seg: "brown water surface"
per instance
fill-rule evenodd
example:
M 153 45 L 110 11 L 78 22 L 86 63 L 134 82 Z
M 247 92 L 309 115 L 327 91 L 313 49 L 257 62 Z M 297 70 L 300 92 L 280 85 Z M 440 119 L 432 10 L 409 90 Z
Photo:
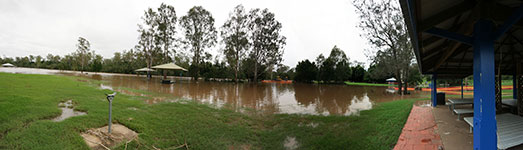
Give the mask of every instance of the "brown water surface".
M 411 95 L 403 96 L 387 92 L 387 87 L 363 86 L 333 85 L 303 84 L 298 83 L 292 84 L 258 83 L 241 83 L 194 81 L 177 78 L 173 78 L 175 84 L 160 84 L 160 77 L 156 77 L 148 80 L 143 76 L 102 73 L 89 73 L 80 75 L 78 72 L 70 71 L 61 71 L 41 69 L 21 68 L 0 68 L 0 72 L 39 74 L 58 74 L 75 75 L 97 80 L 105 81 L 101 88 L 106 89 L 112 89 L 125 94 L 126 89 L 121 89 L 122 87 L 166 94 L 179 98 L 183 98 L 213 105 L 217 107 L 227 107 L 241 112 L 245 108 L 249 108 L 262 111 L 268 113 L 313 114 L 330 115 L 334 114 L 339 115 L 358 115 L 360 111 L 365 110 L 372 109 L 373 105 L 377 103 L 407 98 L 416 98 L 426 96 L 429 92 L 413 91 Z M 164 101 L 175 101 L 171 98 L 161 97 L 154 97 L 144 102 L 149 103 L 156 103 Z M 141 96 L 150 96 L 141 94 Z

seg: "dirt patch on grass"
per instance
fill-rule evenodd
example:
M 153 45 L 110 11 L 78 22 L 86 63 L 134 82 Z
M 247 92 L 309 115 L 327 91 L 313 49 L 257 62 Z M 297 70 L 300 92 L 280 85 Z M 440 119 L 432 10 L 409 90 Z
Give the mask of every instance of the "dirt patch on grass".
M 109 135 L 108 130 L 108 126 L 106 126 L 99 128 L 94 129 L 90 129 L 83 133 L 81 133 L 81 135 L 88 146 L 92 149 L 99 150 L 108 149 L 113 146 L 118 145 L 124 142 L 128 143 L 130 141 L 134 140 L 137 136 L 138 134 L 134 131 L 122 125 L 118 124 L 113 124 L 111 128 L 111 132 Z

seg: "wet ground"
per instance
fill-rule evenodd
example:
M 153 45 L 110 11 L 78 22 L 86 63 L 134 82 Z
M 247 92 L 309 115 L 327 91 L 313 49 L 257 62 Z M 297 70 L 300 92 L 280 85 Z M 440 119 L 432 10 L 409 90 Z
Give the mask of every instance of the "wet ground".
M 401 134 L 393 150 L 438 150 L 443 148 L 442 141 L 440 135 L 435 131 L 439 128 L 436 124 L 434 116 L 432 112 L 432 107 L 428 106 L 426 102 L 418 101 L 412 108 L 406 123 L 405 124 Z
M 79 111 L 74 110 L 74 108 L 72 100 L 67 100 L 69 101 L 59 103 L 58 107 L 59 106 L 62 112 L 61 111 L 61 115 L 53 119 L 52 120 L 56 122 L 59 122 L 71 117 L 83 115 L 86 115 L 87 113 Z
M 193 81 L 178 77 L 169 77 L 176 82 L 173 84 L 160 84 L 161 78 L 158 76 L 149 80 L 142 76 L 120 74 L 83 72 L 84 74 L 72 71 L 63 71 L 42 69 L 22 68 L 0 68 L 0 72 L 40 74 L 55 74 L 80 76 L 91 79 L 104 81 L 100 88 L 114 90 L 128 95 L 145 96 L 151 96 L 130 91 L 126 89 L 135 89 L 152 92 L 161 93 L 174 97 L 195 100 L 202 103 L 207 103 L 219 107 L 227 107 L 239 111 L 248 108 L 262 111 L 268 113 L 313 114 L 328 115 L 357 115 L 362 110 L 372 109 L 373 105 L 377 103 L 408 98 L 426 97 L 429 92 L 413 91 L 411 95 L 405 96 L 401 96 L 387 92 L 387 87 L 361 86 L 333 85 L 303 84 L 298 83 L 292 84 L 260 83 L 256 84 L 250 83 L 241 83 L 219 82 Z M 152 104 L 165 101 L 173 101 L 173 99 L 162 97 L 154 97 L 145 102 Z
M 437 106 L 436 108 L 432 108 L 432 111 L 438 127 L 439 128 L 435 131 L 441 136 L 445 150 L 456 150 L 473 149 L 473 134 L 469 132 L 469 126 L 463 119 L 457 120 L 457 115 L 455 115 L 449 110 L 448 106 Z M 471 105 L 457 105 L 456 108 L 464 108 L 466 107 L 471 108 Z M 466 118 L 473 115 L 465 115 Z
M 462 117 L 458 120 L 456 115 L 451 112 L 447 106 L 441 106 L 441 105 L 434 108 L 432 106 L 432 110 L 437 126 L 436 132 L 440 135 L 443 142 L 444 148 L 446 150 L 456 150 L 473 149 L 473 133 L 470 133 L 469 129 L 469 125 L 464 121 Z M 456 105 L 456 108 L 472 108 L 472 105 Z M 523 150 L 523 145 L 521 145 L 508 149 L 511 150 Z M 462 115 L 465 117 L 473 117 L 472 113 L 467 115 Z M 423 101 L 426 103 L 431 103 L 428 101 Z M 507 109 L 502 111 L 508 111 Z

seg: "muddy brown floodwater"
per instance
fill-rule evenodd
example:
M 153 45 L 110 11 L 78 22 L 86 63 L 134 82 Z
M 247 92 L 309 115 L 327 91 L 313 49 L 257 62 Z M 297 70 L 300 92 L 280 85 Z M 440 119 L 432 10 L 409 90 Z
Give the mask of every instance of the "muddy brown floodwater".
M 148 80 L 143 76 L 102 73 L 95 74 L 91 73 L 79 75 L 81 74 L 71 71 L 61 71 L 42 69 L 20 68 L 0 68 L 0 72 L 40 74 L 57 74 L 76 75 L 92 79 L 104 81 L 103 89 L 123 90 L 122 87 L 167 94 L 177 97 L 194 100 L 203 103 L 207 103 L 219 107 L 227 107 L 241 112 L 244 108 L 249 108 L 262 111 L 268 113 L 312 114 L 321 115 L 358 115 L 360 111 L 371 109 L 376 103 L 397 100 L 407 98 L 414 98 L 426 96 L 429 92 L 412 91 L 410 95 L 404 96 L 393 94 L 387 92 L 387 87 L 361 86 L 333 85 L 302 84 L 298 83 L 292 84 L 260 83 L 256 84 L 250 83 L 241 83 L 194 81 L 178 78 L 174 78 L 175 84 L 160 84 L 160 77 L 156 77 Z M 163 98 L 156 98 L 155 102 L 169 99 Z

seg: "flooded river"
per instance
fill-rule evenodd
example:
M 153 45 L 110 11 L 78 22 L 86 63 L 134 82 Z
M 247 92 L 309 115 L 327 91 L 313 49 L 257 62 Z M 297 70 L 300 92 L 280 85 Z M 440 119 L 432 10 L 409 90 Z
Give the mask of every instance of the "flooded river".
M 81 75 L 77 72 L 40 69 L 20 68 L 0 68 L 0 72 L 40 74 L 60 74 L 81 76 L 87 78 L 104 81 L 104 84 L 100 87 L 118 90 L 123 87 L 166 94 L 170 95 L 174 97 L 183 98 L 213 105 L 219 107 L 225 107 L 240 111 L 244 108 L 249 108 L 262 111 L 268 113 L 292 113 L 301 114 L 340 115 L 356 115 L 362 110 L 372 109 L 373 105 L 377 103 L 396 100 L 406 98 L 415 98 L 425 96 L 431 93 L 426 92 L 413 91 L 411 95 L 405 96 L 401 96 L 387 92 L 387 87 L 359 86 L 335 85 L 300 84 L 301 83 L 289 84 L 265 83 L 241 83 L 194 81 L 183 79 L 175 79 L 175 84 L 161 84 L 159 76 L 149 80 L 143 76 L 101 73 L 96 74 L 92 73 Z M 155 103 L 166 100 L 162 98 L 153 98 L 145 103 Z

